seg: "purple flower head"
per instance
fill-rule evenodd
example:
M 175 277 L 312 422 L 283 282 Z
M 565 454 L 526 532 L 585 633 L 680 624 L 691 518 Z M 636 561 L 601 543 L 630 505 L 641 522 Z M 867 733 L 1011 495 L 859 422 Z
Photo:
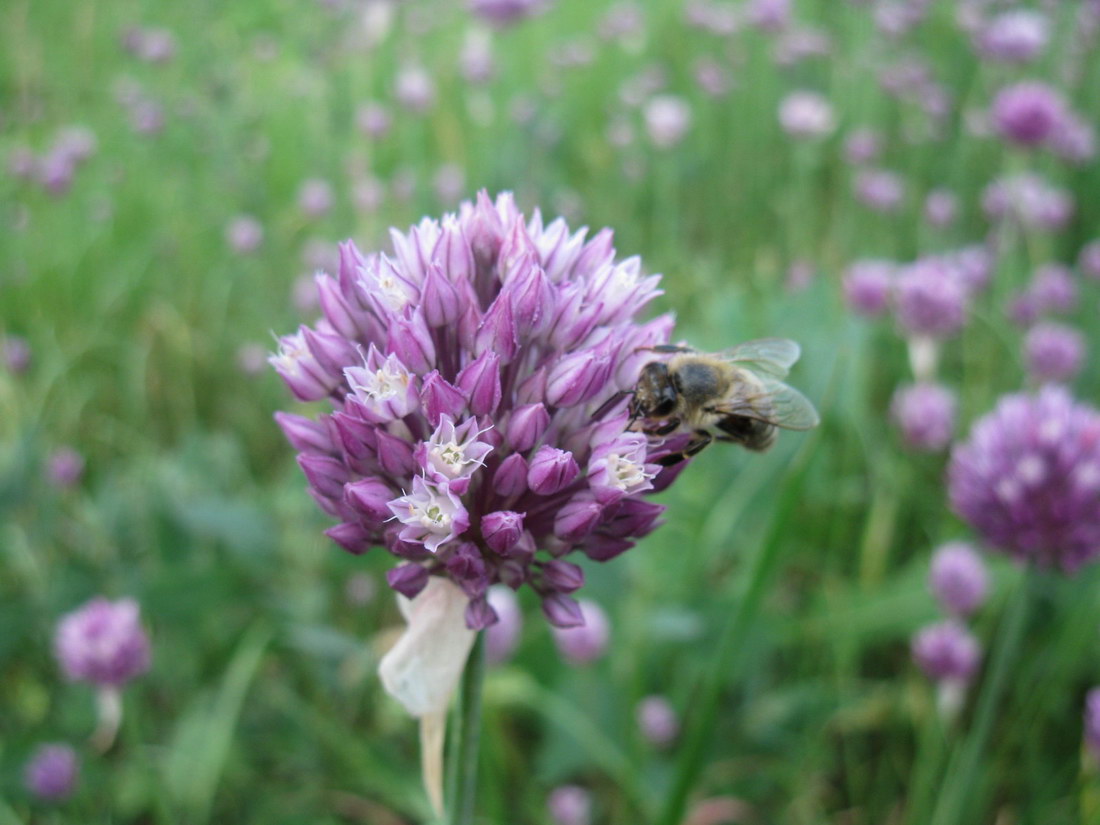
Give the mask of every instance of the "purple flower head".
M 972 546 L 964 542 L 950 542 L 937 548 L 932 557 L 929 581 L 929 587 L 936 599 L 947 612 L 955 616 L 963 617 L 971 614 L 984 603 L 988 589 L 988 575 L 984 562 Z
M 1100 280 L 1100 239 L 1089 242 L 1081 248 L 1077 259 L 1078 267 L 1083 275 L 1092 280 Z
M 764 31 L 771 32 L 781 31 L 788 23 L 791 16 L 791 0 L 750 0 L 746 9 L 746 19 L 752 25 Z
M 1037 269 L 1028 287 L 1028 293 L 1034 302 L 1037 310 L 1041 313 L 1066 313 L 1074 310 L 1078 302 L 1078 288 L 1072 272 L 1068 267 L 1060 264 L 1046 264 Z
M 73 612 L 63 616 L 58 625 L 54 641 L 56 655 L 66 678 L 75 681 L 86 681 L 102 687 L 119 687 L 147 671 L 150 663 L 149 640 L 139 621 L 139 606 L 133 599 L 109 600 L 98 596 Z
M 981 658 L 981 650 L 977 639 L 962 625 L 953 619 L 924 627 L 913 638 L 911 647 L 914 660 L 929 678 L 939 682 L 946 681 L 967 683 L 976 672 Z
M 877 160 L 882 151 L 882 142 L 879 133 L 869 128 L 860 128 L 851 132 L 846 138 L 844 144 L 844 154 L 847 161 L 854 165 L 863 165 Z
M 994 265 L 994 257 L 990 250 L 982 244 L 973 244 L 944 254 L 941 258 L 953 273 L 968 295 L 973 295 L 985 289 L 991 281 Z
M 1054 186 L 1041 176 L 1033 173 L 1021 173 L 996 179 L 983 190 L 982 199 L 983 210 L 991 220 L 1016 219 L 1026 227 L 1048 231 L 1057 231 L 1063 228 L 1074 213 L 1074 202 L 1069 192 Z
M 1028 373 L 1032 380 L 1039 383 L 1053 382 L 1057 383 L 1070 381 L 1077 375 L 1083 365 L 1086 351 L 1086 343 L 1082 334 L 1074 328 L 1060 324 L 1048 322 L 1037 324 L 1029 330 L 1024 341 L 1024 357 Z
M 1073 113 L 1067 113 L 1050 139 L 1049 148 L 1059 157 L 1071 164 L 1082 165 L 1092 161 L 1097 153 L 1097 138 L 1095 129 L 1091 123 Z
M 585 789 L 576 785 L 564 785 L 554 789 L 549 796 L 547 803 L 549 814 L 554 825 L 591 825 L 592 819 L 592 801 L 590 793 Z
M 490 664 L 497 664 L 503 662 L 510 658 L 518 644 L 522 631 L 523 615 L 515 593 L 505 585 L 493 585 L 487 592 L 488 603 L 500 620 L 486 629 L 486 657 Z
M 47 467 L 47 477 L 54 486 L 62 489 L 72 487 L 79 483 L 84 473 L 85 463 L 83 456 L 71 447 L 60 447 L 49 456 Z
M 661 509 L 642 498 L 670 483 L 678 468 L 663 468 L 652 459 L 667 452 L 661 439 L 628 432 L 628 405 L 606 403 L 633 388 L 651 355 L 645 349 L 668 341 L 672 320 L 664 315 L 641 325 L 632 319 L 658 293 L 658 277 L 645 275 L 637 257 L 617 261 L 610 232 L 572 232 L 561 218 L 545 225 L 539 213 L 524 218 L 508 194 L 491 201 L 485 194 L 439 221 L 425 219 L 405 233 L 391 231 L 392 251 L 366 255 L 349 242 L 341 246 L 336 275 L 316 278 L 322 320 L 282 339 L 271 362 L 298 399 L 328 401 L 333 409 L 312 419 L 284 414 L 278 416 L 320 507 L 341 522 L 326 533 L 353 554 L 379 545 L 407 563 L 390 576 L 391 586 L 407 595 L 423 589 L 430 575 L 449 577 L 473 599 L 467 619 L 482 627 L 500 616 L 483 597 L 488 586 L 500 581 L 515 589 L 526 583 L 535 590 L 551 623 L 563 626 L 581 625 L 585 617 L 571 594 L 581 585 L 580 570 L 562 557 L 577 550 L 600 562 L 621 553 L 656 526 Z
M 955 221 L 958 211 L 958 200 L 954 193 L 945 189 L 934 189 L 928 193 L 924 205 L 924 215 L 929 224 L 937 228 L 944 228 L 949 226 Z
M 664 696 L 652 695 L 641 700 L 635 708 L 635 715 L 640 732 L 646 741 L 658 747 L 668 746 L 678 736 L 680 728 L 679 718 L 671 704 Z
M 552 627 L 554 641 L 561 655 L 571 664 L 580 665 L 594 661 L 602 656 L 607 648 L 610 636 L 610 625 L 605 613 L 599 605 L 589 600 L 580 600 L 579 605 L 582 623 L 571 627 Z
M 1096 759 L 1100 757 L 1100 687 L 1094 687 L 1087 692 L 1084 714 L 1084 742 Z
M 1001 136 L 1010 141 L 1025 146 L 1035 146 L 1046 142 L 1057 130 L 1065 118 L 1068 108 L 1060 93 L 1044 83 L 1033 81 L 1025 81 L 1007 87 L 999 92 L 994 99 L 991 112 L 994 125 Z
M 857 173 L 854 184 L 855 194 L 859 201 L 874 211 L 882 213 L 895 213 L 903 206 L 905 192 L 904 183 L 900 176 L 891 171 L 879 169 L 864 169 Z
M 382 104 L 376 101 L 368 101 L 360 106 L 356 112 L 356 125 L 365 136 L 374 139 L 379 139 L 385 136 L 390 131 L 392 124 L 392 118 L 387 108 Z
M 300 188 L 298 195 L 298 204 L 301 210 L 309 217 L 316 218 L 323 216 L 332 208 L 334 197 L 331 185 L 323 179 L 313 178 L 305 181 Z
M 835 118 L 831 104 L 825 97 L 815 92 L 807 91 L 796 91 L 790 93 L 781 101 L 779 111 L 779 122 L 784 131 L 794 138 L 804 139 L 825 137 L 835 129 Z
M 32 352 L 29 344 L 25 338 L 15 335 L 7 335 L 0 342 L 0 348 L 2 352 L 4 365 L 11 372 L 17 375 L 25 373 L 29 369 L 32 358 Z
M 423 114 L 432 108 L 436 100 L 436 87 L 435 82 L 431 75 L 423 66 L 416 64 L 408 64 L 400 69 L 395 79 L 394 94 L 395 99 L 407 110 L 415 114 Z
M 891 404 L 891 417 L 898 428 L 906 445 L 914 450 L 934 452 L 944 449 L 950 442 L 954 432 L 956 413 L 956 403 L 954 394 L 944 386 L 931 383 L 919 383 L 900 387 L 895 391 Z
M 1035 395 L 1016 394 L 1003 397 L 994 410 L 975 423 L 968 440 L 954 448 L 948 471 L 950 501 L 954 510 L 975 528 L 991 546 L 1026 562 L 1071 573 L 1100 553 L 1100 414 L 1093 407 L 1076 402 L 1064 388 L 1050 385 Z
M 967 290 L 942 259 L 929 257 L 919 260 L 902 270 L 897 279 L 895 291 L 895 312 L 898 323 L 907 334 L 940 338 L 950 337 L 959 331 L 966 322 L 968 305 Z
M 1031 62 L 1044 50 L 1049 40 L 1049 20 L 1042 14 L 1032 10 L 1016 9 L 999 14 L 987 22 L 981 30 L 976 33 L 975 44 L 980 53 L 991 60 L 1006 63 L 1021 64 Z
M 74 790 L 78 779 L 79 765 L 76 753 L 72 747 L 66 744 L 43 744 L 36 749 L 24 769 L 24 784 L 33 795 L 44 800 L 58 801 L 68 798 Z
M 240 254 L 250 253 L 258 249 L 263 239 L 263 226 L 256 218 L 249 215 L 240 215 L 235 218 L 227 225 L 225 234 L 226 240 L 232 250 Z
M 896 266 L 893 262 L 873 259 L 867 259 L 854 262 L 848 267 L 843 279 L 843 294 L 848 305 L 855 313 L 868 317 L 876 317 L 882 315 L 888 307 Z
M 472 13 L 496 25 L 508 25 L 539 13 L 546 9 L 550 4 L 552 0 L 468 0 L 468 7 Z
M 691 124 L 691 108 L 687 101 L 682 98 L 671 95 L 660 95 L 651 99 L 645 106 L 644 113 L 647 132 L 652 142 L 657 148 L 666 149 L 675 145 L 683 139 Z

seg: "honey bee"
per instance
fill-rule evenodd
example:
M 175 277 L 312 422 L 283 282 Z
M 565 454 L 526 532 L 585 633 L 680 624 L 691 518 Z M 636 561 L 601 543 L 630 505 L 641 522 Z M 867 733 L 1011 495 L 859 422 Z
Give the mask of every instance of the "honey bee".
M 719 353 L 702 353 L 687 347 L 664 345 L 648 348 L 655 352 L 672 354 L 670 359 L 652 361 L 644 366 L 629 403 L 630 429 L 653 435 L 668 435 L 680 430 L 690 432 L 693 436 L 684 448 L 661 459 L 659 463 L 670 466 L 698 453 L 713 441 L 733 442 L 753 451 L 765 451 L 775 443 L 777 428 L 808 430 L 818 425 L 820 419 L 811 402 L 783 381 L 801 353 L 798 343 L 787 339 L 770 338 L 750 341 Z

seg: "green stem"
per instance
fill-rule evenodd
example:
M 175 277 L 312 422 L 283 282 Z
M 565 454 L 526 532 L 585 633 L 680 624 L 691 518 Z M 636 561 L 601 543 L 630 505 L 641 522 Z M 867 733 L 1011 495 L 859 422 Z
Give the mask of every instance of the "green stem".
M 787 524 L 798 497 L 789 493 L 776 514 L 772 529 L 763 545 L 754 556 L 746 585 L 724 627 L 710 668 L 704 675 L 695 704 L 698 709 L 685 737 L 672 785 L 658 820 L 658 825 L 679 825 L 683 820 L 688 796 L 703 766 L 714 729 L 718 704 L 722 688 L 736 673 L 737 655 L 745 648 L 744 641 L 758 613 L 761 600 L 778 562 L 783 545 L 781 525 Z
M 451 751 L 453 762 L 451 769 L 451 790 L 447 821 L 448 825 L 473 825 L 476 792 L 481 711 L 482 686 L 486 668 L 484 634 L 479 632 L 469 655 L 462 677 L 460 693 L 456 745 Z
M 932 825 L 956 825 L 961 822 L 975 821 L 966 817 L 967 807 L 974 797 L 982 758 L 991 733 L 993 721 L 1012 665 L 1022 641 L 1032 595 L 1030 583 L 1036 578 L 1033 570 L 1023 570 L 1024 583 L 1009 596 L 1009 603 L 1000 623 L 992 652 L 987 676 L 983 681 L 971 729 L 964 742 L 954 750 L 945 778 L 945 785 L 932 819 Z

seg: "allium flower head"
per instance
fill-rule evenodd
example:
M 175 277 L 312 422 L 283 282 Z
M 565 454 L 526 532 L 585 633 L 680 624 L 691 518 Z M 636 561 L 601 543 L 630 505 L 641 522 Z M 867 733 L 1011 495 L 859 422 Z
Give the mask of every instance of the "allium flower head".
M 844 144 L 844 154 L 847 161 L 854 165 L 860 165 L 872 162 L 878 159 L 882 150 L 882 142 L 880 134 L 870 128 L 860 128 L 851 132 L 846 138 Z
M 981 650 L 976 638 L 961 624 L 954 620 L 947 620 L 924 628 L 912 638 L 912 653 L 915 661 L 928 677 L 936 681 L 966 682 L 975 674 L 981 658 Z
M 78 484 L 84 474 L 85 466 L 85 461 L 82 455 L 71 447 L 66 446 L 57 448 L 48 458 L 46 473 L 50 483 L 59 488 L 69 488 Z
M 1086 349 L 1086 343 L 1083 335 L 1074 328 L 1061 324 L 1048 322 L 1038 324 L 1029 330 L 1024 340 L 1024 351 L 1025 363 L 1030 377 L 1037 382 L 1066 382 L 1075 377 L 1083 365 Z
M 930 257 L 917 261 L 904 269 L 898 276 L 895 292 L 895 310 L 898 323 L 907 334 L 938 338 L 950 337 L 959 331 L 966 321 L 968 301 L 967 290 L 943 259 Z
M 1036 270 L 1028 287 L 1028 292 L 1040 313 L 1066 313 L 1074 310 L 1078 302 L 1078 288 L 1072 272 L 1068 267 L 1060 264 L 1045 264 Z
M 552 624 L 580 625 L 587 618 L 570 594 L 583 584 L 582 569 L 561 557 L 577 549 L 598 562 L 617 556 L 655 527 L 662 508 L 645 500 L 646 493 L 664 488 L 676 474 L 656 462 L 672 448 L 627 430 L 626 402 L 606 404 L 634 387 L 650 346 L 668 341 L 672 321 L 666 315 L 640 325 L 632 319 L 657 293 L 658 276 L 644 276 L 639 259 L 616 260 L 609 230 L 586 240 L 586 230 L 572 233 L 561 218 L 545 226 L 539 212 L 525 219 L 508 194 L 493 202 L 485 194 L 439 221 L 425 219 L 406 233 L 392 231 L 393 252 L 364 255 L 350 242 L 341 246 L 338 276 L 321 275 L 315 280 L 323 319 L 283 338 L 271 362 L 299 400 L 329 399 L 334 409 L 314 419 L 277 413 L 320 507 L 342 522 L 326 533 L 354 554 L 379 544 L 407 563 L 390 571 L 389 585 L 412 599 L 433 575 L 450 578 L 470 599 L 466 623 L 474 629 L 492 625 L 499 617 L 485 596 L 492 583 L 534 587 Z
M 1057 231 L 1063 228 L 1072 216 L 1075 208 L 1073 199 L 1068 191 L 1054 186 L 1038 174 L 1030 173 L 1021 173 L 995 179 L 982 192 L 982 206 L 987 216 L 992 219 L 1016 218 L 1026 227 L 1049 231 Z
M 846 271 L 843 280 L 843 293 L 848 306 L 856 313 L 869 317 L 875 317 L 883 314 L 888 307 L 896 266 L 893 262 L 873 259 L 866 259 L 851 263 Z
M 564 785 L 554 789 L 549 796 L 547 804 L 551 820 L 555 825 L 590 825 L 592 818 L 592 801 L 590 793 L 585 789 L 576 785 Z
M 1089 242 L 1081 248 L 1078 257 L 1078 266 L 1082 274 L 1093 280 L 1100 280 L 1100 239 Z
M 906 445 L 915 450 L 935 452 L 944 449 L 950 442 L 954 432 L 956 412 L 955 394 L 942 385 L 930 383 L 919 383 L 900 387 L 895 391 L 890 408 L 891 416 L 899 430 Z
M 691 124 L 691 108 L 687 101 L 674 95 L 660 95 L 651 99 L 645 106 L 644 114 L 647 132 L 653 144 L 659 148 L 670 148 L 681 141 Z
M 149 640 L 139 621 L 139 606 L 133 599 L 122 599 L 112 602 L 100 596 L 61 618 L 55 636 L 55 652 L 65 676 L 73 681 L 86 681 L 98 686 L 118 687 L 148 670 L 150 658 Z
M 815 92 L 807 91 L 796 91 L 789 94 L 781 101 L 779 111 L 779 123 L 785 131 L 794 138 L 815 138 L 827 136 L 834 130 L 836 124 L 832 106 L 825 97 Z
M 937 600 L 946 611 L 956 616 L 966 616 L 974 612 L 985 600 L 988 589 L 988 574 L 984 563 L 978 553 L 966 542 L 950 542 L 937 548 L 932 558 L 929 580 L 930 589 Z
M 934 189 L 928 193 L 924 205 L 924 215 L 929 224 L 937 228 L 943 228 L 949 226 L 955 221 L 958 211 L 958 200 L 954 193 L 945 189 Z
M 1060 93 L 1046 84 L 1035 81 L 1025 81 L 1005 88 L 998 93 L 992 104 L 992 117 L 994 125 L 1001 136 L 1012 142 L 1027 146 L 1034 146 L 1044 143 L 1054 134 L 1065 118 L 1068 108 Z
M 975 423 L 968 440 L 954 448 L 948 472 L 950 501 L 954 510 L 975 528 L 989 544 L 1021 560 L 1071 573 L 1100 553 L 1100 414 L 1093 407 L 1076 402 L 1064 388 L 1048 385 L 1036 395 L 1015 394 L 1002 398 L 995 409 Z
M 234 218 L 227 226 L 225 232 L 226 241 L 235 253 L 246 254 L 255 251 L 263 241 L 263 226 L 255 217 L 248 215 L 241 215 Z
M 855 177 L 854 186 L 855 195 L 860 202 L 874 211 L 882 213 L 893 213 L 899 210 L 903 204 L 905 193 L 904 181 L 899 175 L 888 170 L 878 169 L 865 169 L 859 171 Z
M 1084 714 L 1084 740 L 1086 745 L 1096 758 L 1100 758 L 1100 687 L 1095 687 L 1087 692 Z
M 551 0 L 468 0 L 468 7 L 472 13 L 492 23 L 499 25 L 505 25 L 513 23 L 541 12 L 551 4 Z
M 29 344 L 25 338 L 15 335 L 8 335 L 0 339 L 0 349 L 5 367 L 14 374 L 23 374 L 29 369 L 32 358 L 32 352 Z
M 1049 38 L 1049 20 L 1039 12 L 1023 9 L 1016 9 L 999 14 L 992 19 L 975 35 L 976 46 L 983 55 L 994 61 L 1019 64 L 1029 62 L 1035 59 L 1047 45 Z
M 43 800 L 63 800 L 71 795 L 77 782 L 79 767 L 77 756 L 73 748 L 66 744 L 46 744 L 38 747 L 24 768 L 24 784 L 31 793 Z
M 679 719 L 674 708 L 665 697 L 658 695 L 652 695 L 641 700 L 635 708 L 635 714 L 639 729 L 644 739 L 654 745 L 660 747 L 670 744 L 679 734 L 680 726 Z

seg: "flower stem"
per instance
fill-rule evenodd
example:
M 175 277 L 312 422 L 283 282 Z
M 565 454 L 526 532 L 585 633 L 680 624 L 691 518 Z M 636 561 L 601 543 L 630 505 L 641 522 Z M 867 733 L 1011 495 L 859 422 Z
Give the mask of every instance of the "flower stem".
M 456 732 L 456 747 L 451 749 L 451 789 L 447 820 L 448 825 L 473 825 L 476 790 L 481 716 L 482 685 L 486 668 L 483 632 L 479 632 L 469 655 L 462 675 L 458 714 L 458 728 Z
M 714 728 L 718 705 L 723 685 L 727 684 L 734 672 L 738 653 L 745 649 L 744 641 L 758 613 L 761 600 L 777 566 L 783 545 L 781 526 L 787 523 L 798 497 L 792 493 L 800 487 L 801 473 L 797 482 L 793 484 L 775 516 L 772 529 L 752 560 L 746 584 L 722 631 L 710 669 L 705 674 L 693 705 L 697 711 L 687 732 L 680 754 L 672 785 L 657 821 L 658 825 L 679 825 L 683 820 L 688 797 L 703 766 Z
M 975 821 L 966 817 L 968 804 L 973 800 L 978 783 L 978 776 L 981 760 L 990 735 L 995 714 L 1010 670 L 1023 637 L 1032 596 L 1031 582 L 1035 579 L 1034 571 L 1026 570 L 1022 572 L 1025 580 L 1009 597 L 1009 602 L 998 628 L 986 677 L 983 681 L 970 732 L 965 741 L 955 748 L 946 773 L 944 787 L 933 815 L 932 825 L 957 825 L 957 823 Z

